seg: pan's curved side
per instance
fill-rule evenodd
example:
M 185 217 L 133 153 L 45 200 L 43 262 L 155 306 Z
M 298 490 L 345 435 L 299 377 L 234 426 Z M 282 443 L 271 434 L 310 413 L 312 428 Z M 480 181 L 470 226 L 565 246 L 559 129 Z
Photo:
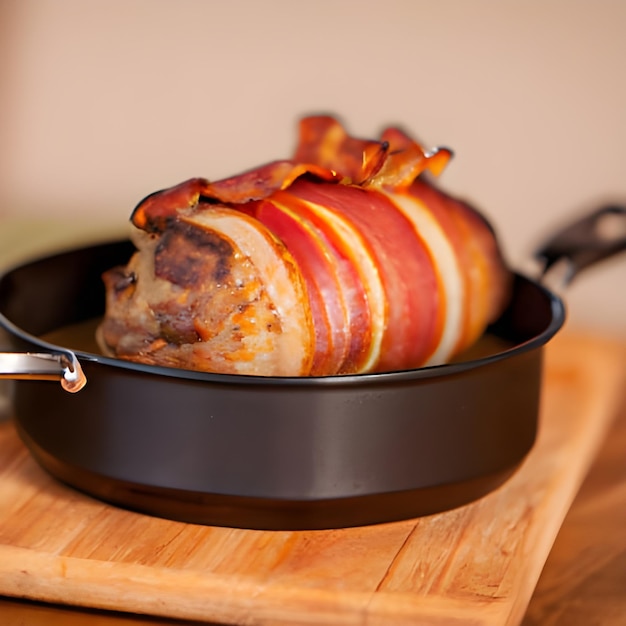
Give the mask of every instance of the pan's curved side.
M 541 378 L 542 346 L 563 322 L 560 301 L 534 282 L 517 277 L 511 308 L 492 331 L 518 346 L 492 358 L 433 369 L 361 377 L 264 381 L 176 372 L 166 375 L 155 370 L 78 353 L 89 384 L 77 394 L 67 394 L 54 382 L 20 381 L 15 383 L 14 404 L 18 430 L 37 460 L 54 475 L 73 486 L 105 500 L 156 515 L 202 523 L 259 528 L 324 528 L 391 521 L 450 509 L 483 496 L 503 482 L 523 460 L 535 441 Z M 0 278 L 0 319 L 17 346 L 28 340 L 41 347 L 50 347 L 35 336 L 101 314 L 103 302 L 98 274 L 130 251 L 126 241 L 72 251 L 18 268 Z
M 26 381 L 17 386 L 14 401 L 20 433 L 40 463 L 61 480 L 107 500 L 148 513 L 202 523 L 261 528 L 328 527 L 381 522 L 433 513 L 463 504 L 484 495 L 507 478 L 529 452 L 535 440 L 541 377 L 541 348 L 480 369 L 420 382 L 324 388 L 289 386 L 279 388 L 208 385 L 197 381 L 167 381 L 139 373 L 105 371 L 97 364 L 85 364 L 90 385 L 77 395 L 68 395 L 55 385 Z

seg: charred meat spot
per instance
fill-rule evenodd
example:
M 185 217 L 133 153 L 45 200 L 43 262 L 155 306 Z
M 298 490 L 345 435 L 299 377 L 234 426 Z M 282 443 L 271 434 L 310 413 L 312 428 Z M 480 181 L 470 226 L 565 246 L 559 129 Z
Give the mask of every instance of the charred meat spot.
M 218 198 L 200 194 L 198 202 L 199 207 L 202 207 L 202 205 L 215 205 L 222 204 L 222 201 Z
M 123 295 L 130 296 L 134 291 L 137 280 L 137 277 L 135 273 L 121 266 L 112 268 L 104 273 L 102 277 L 108 291 L 109 289 L 117 298 Z
M 191 288 L 209 283 L 218 283 L 223 281 L 230 275 L 233 252 L 232 246 L 222 238 L 213 233 L 191 225 L 177 222 L 175 226 L 165 232 L 161 238 L 155 252 L 155 271 L 156 275 L 182 287 Z
M 183 310 L 160 310 L 154 312 L 159 323 L 161 338 L 165 339 L 168 343 L 176 345 L 183 345 L 200 341 L 200 337 L 196 331 L 192 314 Z
M 118 292 L 123 291 L 132 286 L 137 282 L 137 277 L 135 273 L 131 271 L 130 273 L 121 272 L 119 278 L 116 282 L 114 286 L 115 291 Z

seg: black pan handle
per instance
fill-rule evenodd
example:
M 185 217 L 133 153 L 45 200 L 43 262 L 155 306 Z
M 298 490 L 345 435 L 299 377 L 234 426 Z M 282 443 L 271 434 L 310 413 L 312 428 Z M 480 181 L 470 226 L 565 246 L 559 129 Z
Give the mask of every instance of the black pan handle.
M 541 265 L 542 276 L 555 266 L 564 264 L 565 268 L 560 278 L 564 286 L 568 285 L 583 269 L 626 250 L 626 205 L 610 204 L 602 207 L 568 225 L 546 240 L 536 251 L 534 255 Z
M 72 352 L 67 351 L 62 353 L 0 353 L 0 379 L 59 380 L 66 391 L 74 393 L 82 389 L 86 383 L 86 378 L 78 360 Z

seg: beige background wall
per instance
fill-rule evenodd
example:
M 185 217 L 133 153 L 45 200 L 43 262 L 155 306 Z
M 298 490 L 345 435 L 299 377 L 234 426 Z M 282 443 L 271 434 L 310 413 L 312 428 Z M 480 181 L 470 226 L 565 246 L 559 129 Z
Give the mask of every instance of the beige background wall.
M 563 218 L 605 200 L 626 200 L 626 2 L 619 0 L 381 0 L 300 2 L 293 0 L 0 0 L 0 218 L 30 217 L 35 220 L 56 217 L 124 225 L 134 204 L 149 192 L 197 175 L 215 179 L 290 153 L 294 141 L 296 119 L 305 112 L 337 112 L 355 134 L 371 135 L 388 123 L 399 123 L 427 143 L 451 146 L 457 155 L 440 180 L 445 187 L 480 204 L 496 226 L 512 263 L 519 265 L 537 240 Z M 567 292 L 573 322 L 610 328 L 626 336 L 626 260 L 626 255 L 589 274 Z

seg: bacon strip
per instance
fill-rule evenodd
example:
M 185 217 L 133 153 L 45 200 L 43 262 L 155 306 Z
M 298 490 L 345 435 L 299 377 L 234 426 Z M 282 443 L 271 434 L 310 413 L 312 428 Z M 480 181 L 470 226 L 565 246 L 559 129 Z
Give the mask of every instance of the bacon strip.
M 131 215 L 138 251 L 126 268 L 115 268 L 106 274 L 107 311 L 98 336 L 104 350 L 123 358 L 201 370 L 263 375 L 328 375 L 405 369 L 444 362 L 472 344 L 503 308 L 511 281 L 492 229 L 473 207 L 438 190 L 426 177 L 440 174 L 453 155 L 447 147 L 428 150 L 397 127 L 386 128 L 378 140 L 352 138 L 338 121 L 328 116 L 313 116 L 301 120 L 298 145 L 291 159 L 279 160 L 217 182 L 197 177 L 144 198 Z

